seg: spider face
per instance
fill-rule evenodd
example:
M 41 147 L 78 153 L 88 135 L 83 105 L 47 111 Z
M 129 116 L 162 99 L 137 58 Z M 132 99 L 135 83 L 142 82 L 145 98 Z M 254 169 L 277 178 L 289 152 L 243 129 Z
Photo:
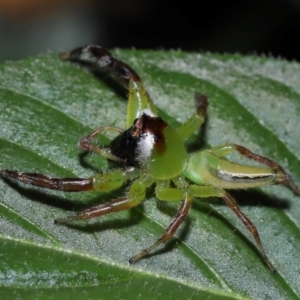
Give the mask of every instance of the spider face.
M 179 136 L 162 118 L 148 115 L 144 112 L 139 118 L 135 119 L 131 127 L 118 135 L 110 144 L 110 152 L 115 156 L 125 161 L 125 165 L 137 167 L 150 177 L 154 179 L 170 179 L 182 173 L 186 165 L 188 155 Z M 162 164 L 170 166 L 164 170 L 160 169 Z
M 251 233 L 262 256 L 271 271 L 275 270 L 264 250 L 257 229 L 242 211 L 227 189 L 244 189 L 275 184 L 283 184 L 288 186 L 295 194 L 300 195 L 300 190 L 279 164 L 267 158 L 254 153 L 242 146 L 231 144 L 222 145 L 210 149 L 188 154 L 185 148 L 184 141 L 204 122 L 207 105 L 207 97 L 196 93 L 196 100 L 197 110 L 188 120 L 176 129 L 170 127 L 163 119 L 158 116 L 156 107 L 145 89 L 140 77 L 130 66 L 114 57 L 109 51 L 99 46 L 90 45 L 61 54 L 60 58 L 66 60 L 77 61 L 92 65 L 111 74 L 128 88 L 128 104 L 126 128 L 124 130 L 113 126 L 104 126 L 100 127 L 80 140 L 79 145 L 83 149 L 96 152 L 117 163 L 117 167 L 102 173 L 93 175 L 89 178 L 54 178 L 40 174 L 5 170 L 0 170 L 2 176 L 35 186 L 69 192 L 88 191 L 100 192 L 113 190 L 119 188 L 127 182 L 132 182 L 128 193 L 125 197 L 87 209 L 77 215 L 56 219 L 55 223 L 60 224 L 80 219 L 88 219 L 123 210 L 139 205 L 145 198 L 147 188 L 154 185 L 156 197 L 160 200 L 181 202 L 178 212 L 169 226 L 161 237 L 149 247 L 131 258 L 129 262 L 134 263 L 154 250 L 158 246 L 171 238 L 187 215 L 193 200 L 199 198 L 220 197 Z M 117 132 L 117 136 L 113 139 L 108 148 L 102 148 L 92 142 L 95 137 L 104 131 L 112 131 Z M 226 155 L 235 152 L 249 159 L 261 163 L 261 167 L 237 164 L 226 159 Z
M 155 153 L 162 153 L 166 151 L 166 139 L 164 134 L 164 130 L 168 125 L 160 117 L 156 117 L 150 116 L 145 113 L 143 113 L 141 117 L 136 119 L 132 128 L 132 136 L 136 138 L 136 146 L 133 150 L 135 161 L 138 167 L 144 169 L 144 171 L 149 172 L 149 167 L 151 163 L 155 158 Z

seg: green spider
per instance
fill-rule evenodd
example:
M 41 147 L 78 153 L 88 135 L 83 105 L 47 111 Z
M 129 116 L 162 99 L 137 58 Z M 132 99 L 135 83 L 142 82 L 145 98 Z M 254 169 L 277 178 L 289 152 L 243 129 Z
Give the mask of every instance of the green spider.
M 181 205 L 175 217 L 162 236 L 154 244 L 128 260 L 132 264 L 152 252 L 156 247 L 172 238 L 174 234 L 187 215 L 194 198 L 220 197 L 238 217 L 253 236 L 265 262 L 271 271 L 275 271 L 263 248 L 257 229 L 242 211 L 226 189 L 244 189 L 276 184 L 283 184 L 288 186 L 295 194 L 300 195 L 300 190 L 280 165 L 265 157 L 258 155 L 243 147 L 235 144 L 228 144 L 215 147 L 211 149 L 188 154 L 183 142 L 204 122 L 207 105 L 207 98 L 203 95 L 196 95 L 197 111 L 184 123 L 176 129 L 171 128 L 163 119 L 157 116 L 157 109 L 148 94 L 139 76 L 132 68 L 122 61 L 116 58 L 107 50 L 99 46 L 89 45 L 60 55 L 61 59 L 91 64 L 98 69 L 108 72 L 129 89 L 127 121 L 125 130 L 116 127 L 108 126 L 100 127 L 90 134 L 85 136 L 80 140 L 79 145 L 83 149 L 99 153 L 111 161 L 116 162 L 116 168 L 111 169 L 104 173 L 94 175 L 89 178 L 54 178 L 40 174 L 5 170 L 0 171 L 2 176 L 20 181 L 24 183 L 40 187 L 71 192 L 86 191 L 105 192 L 117 189 L 128 181 L 132 182 L 127 196 L 87 209 L 76 215 L 56 219 L 55 223 L 60 224 L 75 220 L 95 218 L 110 213 L 128 209 L 138 205 L 145 199 L 146 189 L 155 184 L 155 194 L 158 199 L 164 201 L 180 201 Z M 261 167 L 241 165 L 228 160 L 224 157 L 231 152 L 236 152 L 245 157 L 266 165 Z M 111 142 L 109 148 L 103 148 L 93 143 L 93 138 L 100 134 L 109 131 L 117 132 L 117 136 Z

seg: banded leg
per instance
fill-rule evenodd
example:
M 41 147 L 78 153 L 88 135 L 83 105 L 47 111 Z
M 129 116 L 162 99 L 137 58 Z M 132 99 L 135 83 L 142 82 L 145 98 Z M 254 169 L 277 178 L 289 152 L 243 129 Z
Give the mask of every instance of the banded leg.
M 82 191 L 88 191 L 93 190 L 93 182 L 92 178 L 57 178 L 51 177 L 36 173 L 20 172 L 8 170 L 0 170 L 0 174 L 9 179 L 14 179 L 23 183 L 28 184 L 39 187 L 57 190 L 73 192 Z
M 68 60 L 89 63 L 101 71 L 107 72 L 117 79 L 124 87 L 129 88 L 128 110 L 127 115 L 127 129 L 131 126 L 136 118 L 141 116 L 143 111 L 147 111 L 151 115 L 157 115 L 157 111 L 155 106 L 148 94 L 139 76 L 129 65 L 113 56 L 108 50 L 100 46 L 94 45 L 90 45 L 78 48 L 68 52 L 59 54 L 62 60 Z
M 132 207 L 136 206 L 142 202 L 145 198 L 145 192 L 146 186 L 139 182 L 134 182 L 131 186 L 128 197 L 119 199 L 106 203 L 96 206 L 89 208 L 74 216 L 70 216 L 63 218 L 59 218 L 55 220 L 55 224 L 60 224 L 75 220 L 84 220 L 99 217 L 103 215 L 124 210 L 130 209 Z
M 248 230 L 252 235 L 260 251 L 265 262 L 269 268 L 272 273 L 274 273 L 275 269 L 268 258 L 265 252 L 256 227 L 254 225 L 250 220 L 242 211 L 236 202 L 233 197 L 224 190 L 217 188 L 210 187 L 204 186 L 191 185 L 189 188 L 189 192 L 196 197 L 221 197 L 227 205 L 236 215 L 242 222 Z
M 196 94 L 195 97 L 197 108 L 197 112 L 193 115 L 183 124 L 176 130 L 182 140 L 184 140 L 190 136 L 200 125 L 204 122 L 206 114 L 208 102 L 206 96 L 201 94 Z
M 129 264 L 133 264 L 139 260 L 143 257 L 147 255 L 151 252 L 161 244 L 164 243 L 173 237 L 173 236 L 187 215 L 192 203 L 192 198 L 190 197 L 186 194 L 186 196 L 181 205 L 178 212 L 175 217 L 171 224 L 168 227 L 163 235 L 153 244 L 149 247 L 143 250 L 143 251 L 129 259 Z M 174 189 L 172 190 L 176 190 L 178 189 Z M 165 199 L 161 199 L 159 200 L 163 200 Z
M 104 174 L 96 174 L 89 178 L 58 178 L 47 176 L 41 174 L 35 173 L 20 172 L 8 170 L 0 170 L 0 174 L 5 177 L 10 179 L 14 179 L 23 183 L 39 187 L 69 192 L 90 191 L 102 192 L 106 191 L 110 191 L 118 188 L 122 186 L 124 182 L 128 180 L 132 180 L 139 175 L 139 171 L 133 169 L 128 171 L 112 170 Z
M 124 160 L 110 153 L 110 149 L 104 148 L 102 148 L 93 144 L 92 143 L 92 139 L 96 137 L 99 134 L 104 131 L 115 131 L 119 133 L 123 133 L 123 130 L 116 127 L 106 126 L 105 127 L 101 127 L 97 129 L 93 132 L 81 138 L 78 144 L 80 148 L 90 151 L 94 151 L 98 153 L 107 158 L 117 162 L 125 162 Z
M 60 59 L 65 60 L 89 63 L 94 66 L 101 71 L 107 72 L 114 76 L 124 87 L 128 87 L 130 80 L 137 82 L 142 80 L 139 76 L 129 65 L 113 56 L 108 50 L 100 46 L 96 45 L 89 45 L 77 48 L 68 52 L 60 53 Z
M 298 186 L 296 185 L 292 179 L 280 165 L 274 161 L 266 157 L 256 154 L 252 152 L 248 149 L 242 146 L 235 144 L 227 144 L 229 145 L 224 145 L 216 147 L 210 150 L 210 152 L 211 152 L 218 156 L 224 156 L 230 153 L 235 151 L 247 158 L 266 165 L 276 172 L 276 183 L 281 184 L 287 185 L 295 194 L 300 195 L 300 190 Z

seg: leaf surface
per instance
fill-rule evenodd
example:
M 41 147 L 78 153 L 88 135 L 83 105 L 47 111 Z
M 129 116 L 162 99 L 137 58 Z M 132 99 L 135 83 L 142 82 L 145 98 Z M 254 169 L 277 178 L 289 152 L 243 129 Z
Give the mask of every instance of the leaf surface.
M 176 237 L 156 253 L 132 266 L 128 265 L 128 259 L 155 241 L 169 224 L 178 207 L 178 203 L 167 204 L 155 201 L 152 188 L 143 204 L 129 211 L 108 215 L 100 219 L 63 226 L 54 225 L 52 220 L 122 195 L 126 189 L 108 194 L 54 192 L 26 186 L 0 179 L 0 222 L 1 226 L 0 245 L 0 276 L 1 298 L 8 299 L 16 295 L 20 298 L 65 299 L 67 295 L 77 299 L 185 299 L 299 299 L 300 295 L 300 199 L 282 185 L 232 193 L 244 211 L 257 227 L 267 253 L 278 274 L 272 275 L 263 262 L 252 237 L 220 199 L 196 199 L 191 212 Z M 177 51 L 163 52 L 115 50 L 115 54 L 134 67 L 141 76 L 161 115 L 174 128 L 186 120 L 195 110 L 193 95 L 198 91 L 209 97 L 208 117 L 203 129 L 189 140 L 189 148 L 197 150 L 227 143 L 237 143 L 280 163 L 294 179 L 300 185 L 300 126 L 300 65 L 294 62 L 259 57 L 190 53 Z M 43 173 L 57 177 L 86 176 L 107 168 L 107 160 L 97 155 L 85 156 L 77 146 L 78 139 L 96 128 L 105 125 L 124 127 L 126 118 L 126 99 L 108 84 L 77 65 L 59 61 L 56 53 L 16 62 L 8 62 L 0 66 L 0 168 Z M 101 143 L 107 143 L 110 137 L 102 137 Z

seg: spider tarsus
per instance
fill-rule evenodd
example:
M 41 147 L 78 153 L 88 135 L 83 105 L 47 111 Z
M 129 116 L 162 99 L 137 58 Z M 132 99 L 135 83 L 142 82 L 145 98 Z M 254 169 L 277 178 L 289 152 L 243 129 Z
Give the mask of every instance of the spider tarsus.
M 267 257 L 265 255 L 264 260 L 266 263 L 271 273 L 274 274 L 276 273 L 276 269 L 275 268 L 271 263 Z
M 208 101 L 207 96 L 200 93 L 196 93 L 195 95 L 195 99 L 197 108 L 197 115 L 203 118 L 205 118 L 206 113 L 208 104 Z
M 4 177 L 16 179 L 22 181 L 22 179 L 19 179 L 22 177 L 23 173 L 21 172 L 15 171 L 4 169 L 5 170 L 0 170 L 0 174 L 4 176 Z
M 1 174 L 7 177 L 16 178 L 18 176 L 19 172 L 9 170 L 3 169 L 5 170 L 0 170 L 0 174 Z
M 143 257 L 149 254 L 149 251 L 146 249 L 144 250 L 140 253 L 134 256 L 129 259 L 129 264 L 133 265 L 134 264 L 138 261 Z
M 63 52 L 59 54 L 59 58 L 62 60 L 66 60 L 70 59 L 71 55 L 71 53 L 69 52 Z
M 139 260 L 134 257 L 136 256 L 132 257 L 129 259 L 129 264 L 132 265 L 134 264 Z
M 69 217 L 65 217 L 67 218 L 58 218 L 54 220 L 54 224 L 59 225 L 66 223 L 68 220 L 69 222 Z
M 89 150 L 89 148 L 91 144 L 91 138 L 89 136 L 85 136 L 79 140 L 78 145 L 80 148 Z
M 296 195 L 300 195 L 300 190 L 298 186 L 292 181 L 290 180 L 287 184 L 287 185 Z

